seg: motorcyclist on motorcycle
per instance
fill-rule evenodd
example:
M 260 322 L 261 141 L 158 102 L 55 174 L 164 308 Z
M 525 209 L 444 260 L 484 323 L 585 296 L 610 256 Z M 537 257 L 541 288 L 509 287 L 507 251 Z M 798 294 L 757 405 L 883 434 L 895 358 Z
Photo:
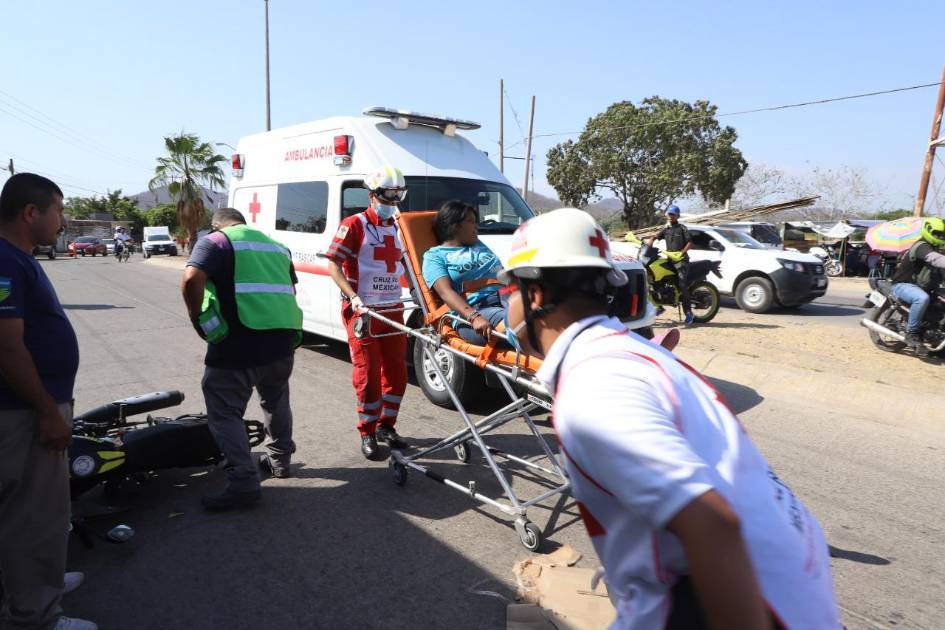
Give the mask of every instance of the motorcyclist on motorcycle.
M 931 299 L 928 291 L 939 284 L 941 279 L 940 270 L 945 269 L 945 256 L 937 250 L 945 246 L 945 220 L 937 217 L 931 217 L 924 220 L 921 230 L 921 238 L 906 252 L 901 256 L 891 279 L 891 292 L 900 301 L 910 305 L 906 338 L 906 343 L 913 348 L 917 356 L 927 356 L 927 350 L 922 340 L 922 330 L 924 315 Z
M 115 229 L 114 239 L 115 243 L 114 253 L 117 258 L 120 255 L 125 246 L 127 246 L 132 240 L 131 236 L 126 233 L 124 226 L 119 225 Z
M 668 224 L 647 241 L 647 246 L 651 247 L 656 240 L 664 240 L 666 247 L 666 256 L 675 263 L 677 285 L 680 295 L 680 304 L 685 315 L 685 325 L 691 325 L 695 319 L 692 311 L 688 285 L 689 258 L 687 253 L 693 244 L 691 236 L 687 228 L 679 222 L 680 210 L 677 205 L 671 205 L 666 211 Z

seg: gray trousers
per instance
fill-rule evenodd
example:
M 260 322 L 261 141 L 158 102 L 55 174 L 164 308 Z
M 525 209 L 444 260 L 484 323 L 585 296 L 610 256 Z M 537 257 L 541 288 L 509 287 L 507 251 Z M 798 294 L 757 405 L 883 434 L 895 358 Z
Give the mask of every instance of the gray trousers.
M 294 362 L 294 354 L 284 359 L 265 365 L 251 368 L 231 369 L 206 366 L 202 384 L 207 411 L 209 428 L 227 460 L 226 468 L 230 489 L 239 492 L 257 490 L 260 483 L 257 467 L 251 455 L 248 438 L 243 421 L 248 402 L 255 387 L 259 395 L 268 437 L 266 447 L 272 459 L 287 466 L 296 447 L 292 439 L 293 418 L 290 406 L 289 382 Z
M 0 571 L 3 587 L 3 601 L 0 610 L 0 628 L 42 629 L 52 626 L 62 613 L 60 605 L 66 562 L 70 514 L 69 473 L 66 453 L 50 450 L 40 443 L 38 420 L 33 410 L 0 410 Z M 59 408 L 67 420 L 71 422 L 71 404 L 62 404 Z

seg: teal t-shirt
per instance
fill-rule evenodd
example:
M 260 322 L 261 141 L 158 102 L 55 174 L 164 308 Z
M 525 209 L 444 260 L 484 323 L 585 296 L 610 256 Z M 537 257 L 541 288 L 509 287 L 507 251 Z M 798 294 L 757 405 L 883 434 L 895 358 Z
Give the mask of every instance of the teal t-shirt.
M 495 278 L 502 267 L 501 261 L 483 242 L 479 241 L 474 245 L 461 247 L 436 246 L 428 250 L 423 257 L 422 274 L 428 286 L 432 287 L 437 280 L 445 276 L 449 277 L 452 287 L 461 295 L 463 284 L 470 281 L 491 278 Z M 496 284 L 485 287 L 466 296 L 467 303 L 474 307 L 496 292 L 499 288 Z

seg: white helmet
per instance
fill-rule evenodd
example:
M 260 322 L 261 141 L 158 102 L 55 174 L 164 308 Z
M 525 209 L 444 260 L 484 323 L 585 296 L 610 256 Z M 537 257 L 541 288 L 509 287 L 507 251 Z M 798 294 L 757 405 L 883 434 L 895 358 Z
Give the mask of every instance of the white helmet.
M 124 226 L 119 225 L 119 226 L 116 227 L 116 231 L 121 232 L 122 232 L 125 230 Z
M 535 217 L 520 226 L 514 234 L 508 267 L 499 273 L 499 280 L 507 284 L 515 277 L 530 279 L 540 279 L 542 269 L 553 269 L 601 268 L 609 271 L 604 275 L 611 286 L 620 287 L 629 282 L 626 274 L 615 267 L 611 254 L 608 236 L 596 221 L 584 211 L 573 208 L 562 208 Z
M 402 202 L 406 198 L 407 191 L 405 179 L 400 169 L 386 164 L 376 172 L 368 176 L 365 180 L 364 187 L 379 197 L 386 201 L 394 203 Z

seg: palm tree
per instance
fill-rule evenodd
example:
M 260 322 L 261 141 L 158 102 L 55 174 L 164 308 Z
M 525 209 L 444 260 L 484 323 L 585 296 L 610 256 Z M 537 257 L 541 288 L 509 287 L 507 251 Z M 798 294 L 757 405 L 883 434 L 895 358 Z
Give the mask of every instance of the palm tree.
M 219 164 L 227 160 L 224 156 L 216 154 L 209 143 L 201 142 L 198 135 L 182 133 L 176 136 L 164 137 L 168 156 L 157 158 L 158 164 L 155 168 L 155 174 L 148 184 L 149 190 L 153 192 L 158 187 L 167 186 L 170 195 L 175 199 L 180 225 L 186 229 L 189 235 L 189 247 L 192 249 L 197 239 L 197 233 L 206 219 L 206 202 L 213 203 L 204 190 L 205 185 L 211 192 L 216 187 L 223 188 L 225 184 L 223 171 Z

